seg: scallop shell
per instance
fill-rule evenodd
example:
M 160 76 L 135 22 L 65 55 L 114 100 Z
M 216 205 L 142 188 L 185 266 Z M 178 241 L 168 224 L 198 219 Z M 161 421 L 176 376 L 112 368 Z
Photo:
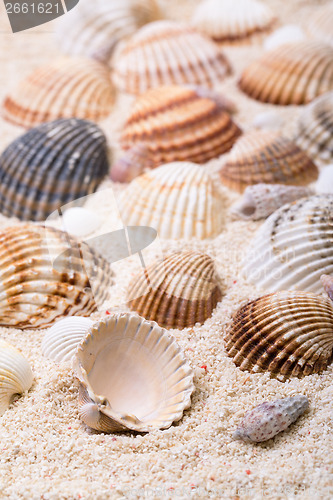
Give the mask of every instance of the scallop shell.
M 229 62 L 213 42 L 186 25 L 172 21 L 163 20 L 150 23 L 133 35 L 123 49 L 116 54 L 114 62 L 114 82 L 120 90 L 133 94 L 140 94 L 151 88 L 166 85 L 175 85 L 190 84 L 201 85 L 205 87 L 213 87 L 219 84 L 231 71 Z
M 310 35 L 314 38 L 322 41 L 328 44 L 333 45 L 333 33 L 332 29 L 333 23 L 333 6 L 332 2 L 320 7 L 316 7 L 307 21 L 306 28 Z
M 65 316 L 76 315 L 88 316 L 107 298 L 112 279 L 112 274 L 108 263 L 86 244 L 79 242 L 66 233 L 55 229 L 30 224 L 10 227 L 0 233 L 0 324 L 21 329 L 46 327 L 60 318 Z
M 106 139 L 102 131 L 94 123 L 73 119 L 63 119 L 41 125 L 29 131 L 12 142 L 0 156 L 0 212 L 7 217 L 16 217 L 22 220 L 30 220 L 43 221 L 52 213 L 65 204 L 83 197 L 95 191 L 102 180 L 108 173 L 108 163 Z
M 236 365 L 242 370 L 247 370 L 251 372 L 260 372 L 267 371 L 282 381 L 291 376 L 300 377 L 324 371 L 332 360 L 333 338 L 333 309 L 331 300 L 309 292 L 282 291 L 261 297 L 241 307 L 234 316 L 225 340 L 226 349 Z
M 263 289 L 271 291 L 286 290 L 302 290 L 312 292 L 321 292 L 320 277 L 323 273 L 333 274 L 333 195 L 316 195 L 285 205 L 271 215 L 261 227 L 255 236 L 244 260 L 243 273 L 248 281 Z
M 156 321 L 161 326 L 168 328 L 176 328 L 180 329 L 190 327 L 198 323 L 202 324 L 211 316 L 217 304 L 222 299 L 222 293 L 213 260 L 207 255 L 200 252 L 191 251 L 173 252 L 164 259 L 154 263 L 134 277 L 129 287 L 128 296 L 135 298 L 129 302 L 129 307 L 148 320 Z
M 319 177 L 316 183 L 315 188 L 316 192 L 320 194 L 333 194 L 333 164 L 324 167 L 320 172 Z
M 299 25 L 288 24 L 290 25 L 285 25 L 281 27 L 276 30 L 265 39 L 263 46 L 265 50 L 273 50 L 280 46 L 285 44 L 296 43 L 306 40 L 306 36 L 304 32 Z
M 247 186 L 260 183 L 277 184 L 305 185 L 317 179 L 318 175 L 318 170 L 316 166 L 312 161 L 296 144 L 274 132 L 268 131 L 258 131 L 254 130 L 246 134 L 239 139 L 225 159 L 220 173 L 222 181 L 226 186 L 239 192 L 243 192 Z
M 17 88 L 10 92 L 3 102 L 2 113 L 3 118 L 17 125 L 28 128 L 38 125 L 44 122 L 55 120 L 61 118 L 70 118 L 74 117 L 96 121 L 106 118 L 112 110 L 114 99 L 114 91 L 109 70 L 105 65 L 96 61 L 84 58 L 62 58 L 34 70 L 31 74 L 21 81 Z
M 202 239 L 214 237 L 221 232 L 224 221 L 224 202 L 219 191 L 219 187 L 204 168 L 192 163 L 176 162 L 161 166 L 142 175 L 133 180 L 123 192 L 119 201 L 119 208 L 124 224 L 130 226 L 148 226 L 153 227 L 161 238 L 186 239 L 195 238 Z
M 153 322 L 149 322 L 136 315 L 126 313 L 111 316 L 95 324 L 79 346 L 74 358 L 74 367 L 75 373 L 80 382 L 79 409 L 81 418 L 88 426 L 103 432 L 112 432 L 126 430 L 146 432 L 156 429 L 168 428 L 173 422 L 181 419 L 184 410 L 190 406 L 190 400 L 193 389 L 193 372 L 173 336 Z
M 0 339 L 0 416 L 3 415 L 13 400 L 14 396 L 29 390 L 33 381 L 33 374 L 29 363 L 25 357 L 18 350 L 8 343 Z
M 253 99 L 279 105 L 295 105 L 308 103 L 320 95 L 333 89 L 333 48 L 320 42 L 312 41 L 304 41 L 291 44 L 285 44 L 265 53 L 262 57 L 250 64 L 243 72 L 239 84 L 240 88 Z

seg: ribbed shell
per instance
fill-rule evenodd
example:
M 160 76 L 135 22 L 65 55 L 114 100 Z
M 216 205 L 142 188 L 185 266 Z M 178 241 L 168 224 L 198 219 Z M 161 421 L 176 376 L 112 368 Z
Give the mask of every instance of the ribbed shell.
M 300 377 L 324 371 L 332 360 L 333 338 L 333 309 L 331 300 L 308 292 L 298 292 L 284 291 L 261 297 L 240 308 L 234 316 L 229 330 L 225 339 L 226 351 L 240 369 L 255 372 L 267 371 L 281 380 L 291 376 Z
M 285 44 L 265 53 L 262 57 L 252 63 L 244 70 L 239 83 L 240 89 L 254 99 L 264 102 L 281 105 L 295 105 L 308 103 L 323 93 L 333 90 L 333 48 L 323 43 L 314 41 L 305 41 L 291 44 Z
M 278 184 L 305 185 L 317 179 L 318 175 L 318 170 L 316 166 L 312 161 L 296 144 L 274 132 L 266 131 L 251 131 L 239 139 L 226 157 L 220 173 L 222 181 L 229 188 L 242 192 L 247 186 L 261 183 Z
M 184 24 L 164 20 L 150 23 L 139 30 L 116 56 L 114 62 L 114 82 L 120 90 L 135 94 L 140 94 L 151 88 L 166 85 L 173 85 L 194 84 L 206 87 L 213 87 L 219 84 L 230 72 L 230 65 L 226 58 L 214 43 L 188 26 Z
M 214 309 L 222 297 L 222 293 L 218 277 L 215 270 L 214 261 L 207 255 L 200 252 L 187 251 L 185 252 L 174 252 L 164 259 L 155 263 L 141 271 L 131 282 L 128 291 L 128 297 L 135 297 L 129 303 L 129 307 L 148 320 L 156 321 L 159 325 L 168 328 L 176 328 L 180 329 L 193 326 L 197 323 L 203 324 L 212 314 Z
M 46 327 L 62 317 L 73 315 L 89 316 L 107 298 L 112 279 L 111 271 L 108 263 L 91 249 L 87 244 L 79 242 L 66 233 L 55 229 L 30 224 L 26 225 L 13 226 L 4 230 L 0 234 L 0 324 L 21 329 Z
M 316 7 L 316 8 L 311 15 L 308 20 L 306 27 L 310 35 L 314 38 L 322 41 L 331 45 L 333 45 L 333 32 L 332 28 L 333 24 L 333 6 L 332 1 L 321 7 Z
M 84 58 L 62 58 L 36 69 L 20 82 L 18 86 L 8 94 L 3 103 L 2 116 L 7 120 L 17 125 L 28 128 L 38 125 L 44 122 L 55 120 L 61 118 L 70 118 L 74 117 L 96 121 L 106 118 L 112 110 L 114 99 L 114 91 L 110 76 L 110 71 L 105 65 L 96 61 Z
M 108 172 L 108 163 L 106 139 L 100 128 L 90 122 L 74 119 L 63 119 L 41 125 L 31 130 L 11 143 L 0 157 L 0 212 L 7 217 L 16 217 L 22 220 L 43 221 L 54 211 L 67 203 L 83 197 L 95 191 L 99 184 Z
M 193 373 L 174 337 L 154 322 L 149 322 L 134 314 L 125 313 L 111 316 L 95 324 L 79 346 L 74 358 L 74 371 L 80 382 L 79 407 L 82 420 L 92 428 L 105 432 L 128 430 L 145 432 L 169 427 L 173 422 L 181 419 L 184 410 L 190 406 L 190 400 L 193 389 Z
M 119 209 L 122 216 L 123 223 L 130 226 L 138 225 L 145 226 L 150 226 L 156 229 L 160 238 L 181 238 L 188 239 L 193 238 L 204 239 L 216 236 L 221 232 L 224 221 L 224 202 L 219 191 L 219 187 L 203 167 L 190 163 L 175 162 L 161 166 L 142 175 L 133 180 L 123 192 L 119 201 Z
M 333 195 L 319 195 L 305 198 L 293 203 L 285 205 L 271 215 L 263 224 L 253 239 L 248 252 L 244 260 L 243 273 L 248 281 L 263 289 L 271 291 L 286 290 L 302 290 L 312 292 L 321 292 L 320 276 L 325 273 L 333 275 Z

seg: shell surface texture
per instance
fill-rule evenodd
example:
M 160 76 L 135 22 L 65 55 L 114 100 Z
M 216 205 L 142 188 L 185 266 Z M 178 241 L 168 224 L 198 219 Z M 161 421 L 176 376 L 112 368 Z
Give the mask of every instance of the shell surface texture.
M 328 2 L 327 4 L 317 8 L 309 20 L 307 24 L 307 30 L 312 37 L 318 40 L 320 40 L 333 46 L 333 32 L 332 28 L 333 24 L 333 6 L 332 2 Z
M 264 402 L 245 414 L 244 418 L 236 430 L 233 435 L 233 439 L 243 440 L 247 442 L 253 442 L 257 443 L 266 441 L 272 438 L 279 433 L 287 429 L 293 423 L 308 409 L 309 403 L 308 398 L 303 395 L 295 395 L 297 396 L 288 397 L 270 402 Z
M 148 320 L 156 321 L 161 326 L 168 328 L 183 328 L 190 327 L 198 323 L 203 324 L 207 318 L 211 316 L 217 304 L 222 299 L 222 293 L 218 277 L 215 270 L 214 261 L 207 255 L 200 252 L 188 251 L 174 252 L 162 260 L 157 261 L 134 277 L 129 287 L 128 295 L 135 298 L 129 302 L 129 307 Z
M 128 430 L 146 432 L 156 429 L 168 428 L 173 422 L 181 419 L 184 410 L 190 406 L 191 395 L 194 389 L 193 380 L 193 373 L 174 337 L 154 322 L 147 321 L 137 315 L 126 313 L 113 315 L 92 326 L 90 331 L 78 347 L 74 357 L 73 365 L 76 376 L 80 380 L 79 410 L 81 418 L 88 426 L 100 431 L 109 432 Z

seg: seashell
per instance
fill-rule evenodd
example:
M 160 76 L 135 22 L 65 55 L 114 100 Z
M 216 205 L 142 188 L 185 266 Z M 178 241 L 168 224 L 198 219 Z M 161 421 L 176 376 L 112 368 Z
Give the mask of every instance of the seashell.
M 291 44 L 285 44 L 265 53 L 262 57 L 250 64 L 243 72 L 239 84 L 242 91 L 252 98 L 262 102 L 281 105 L 289 105 L 306 104 L 320 95 L 333 89 L 333 48 L 323 43 L 314 41 L 305 41 Z
M 279 433 L 287 429 L 293 423 L 308 409 L 309 403 L 308 398 L 303 395 L 297 395 L 292 397 L 288 397 L 270 402 L 264 402 L 245 414 L 244 418 L 236 430 L 233 435 L 233 439 L 256 443 L 266 441 L 272 438 Z
M 15 396 L 29 390 L 33 381 L 33 374 L 29 363 L 22 353 L 8 343 L 0 339 L 0 416 L 2 416 L 12 402 Z
M 243 192 L 247 186 L 260 183 L 277 184 L 305 185 L 317 179 L 318 174 L 318 170 L 316 166 L 312 161 L 298 146 L 291 141 L 275 132 L 267 131 L 251 131 L 240 138 L 226 157 L 220 173 L 222 181 L 226 186 L 239 192 Z
M 153 227 L 161 238 L 186 239 L 195 238 L 202 239 L 214 237 L 221 232 L 224 220 L 224 202 L 219 191 L 219 187 L 204 168 L 192 163 L 176 162 L 161 166 L 134 179 L 122 193 L 119 200 L 119 208 L 124 224 L 130 226 L 148 226 Z
M 333 195 L 316 195 L 285 205 L 271 215 L 264 223 L 256 234 L 244 259 L 243 272 L 249 282 L 263 289 L 271 291 L 286 290 L 302 290 L 312 292 L 317 292 L 321 291 L 320 276 L 324 273 L 329 274 L 333 273 Z
M 147 24 L 131 37 L 125 46 L 115 55 L 114 64 L 114 82 L 120 90 L 133 94 L 140 94 L 151 88 L 167 85 L 174 85 L 193 84 L 205 87 L 213 87 L 219 84 L 231 71 L 229 62 L 214 43 L 187 25 L 167 20 L 162 20 Z
M 333 164 L 325 166 L 322 170 L 321 170 L 317 181 L 315 185 L 315 191 L 319 194 L 333 194 Z
M 264 50 L 273 50 L 282 45 L 301 42 L 306 40 L 306 36 L 304 32 L 300 26 L 292 24 L 288 24 L 281 27 L 277 29 L 266 38 L 263 44 Z
M 100 62 L 84 58 L 62 58 L 38 68 L 27 77 L 21 81 L 17 88 L 8 94 L 3 103 L 2 110 L 2 117 L 14 124 L 28 128 L 38 125 L 44 122 L 55 120 L 61 118 L 70 118 L 74 117 L 96 121 L 106 118 L 112 110 L 114 99 L 114 89 L 110 77 L 109 69 Z
M 76 237 L 80 238 L 88 235 L 95 232 L 100 226 L 102 222 L 99 216 L 94 212 L 85 208 L 81 207 L 71 207 L 66 210 L 63 215 L 63 222 L 65 231 L 71 234 Z
M 259 113 L 255 116 L 252 122 L 252 126 L 255 128 L 273 130 L 277 130 L 282 128 L 284 124 L 284 119 L 277 113 L 273 111 L 267 111 Z
M 229 150 L 241 133 L 239 127 L 234 123 L 227 110 L 232 109 L 232 104 L 211 92 L 196 88 L 173 86 L 150 90 L 139 97 L 124 127 L 121 138 L 121 146 L 128 151 L 124 159 L 112 166 L 111 179 L 122 182 L 131 180 L 145 169 L 155 167 L 165 163 L 176 161 L 192 161 L 198 163 L 203 163 L 215 158 Z
M 328 44 L 333 45 L 333 34 L 332 30 L 333 20 L 333 7 L 332 2 L 327 4 L 320 7 L 316 7 L 307 21 L 306 28 L 310 35 L 314 38 L 322 41 Z
M 193 389 L 193 372 L 173 336 L 153 322 L 149 322 L 136 315 L 126 313 L 112 315 L 91 327 L 90 331 L 78 347 L 73 362 L 75 373 L 80 382 L 79 409 L 81 418 L 88 426 L 103 432 L 112 432 L 126 430 L 146 432 L 156 429 L 168 428 L 173 422 L 181 419 L 184 410 L 190 406 L 190 400 Z
M 331 300 L 332 302 L 333 300 L 333 276 L 323 274 L 320 278 L 322 284 L 325 291 Z
M 283 382 L 290 376 L 300 377 L 322 372 L 332 360 L 333 338 L 333 309 L 331 300 L 309 292 L 302 292 L 282 291 L 261 297 L 241 307 L 233 317 L 231 326 L 225 338 L 225 344 L 228 355 L 233 358 L 234 363 L 242 370 L 253 372 L 268 372 Z
M 42 328 L 48 326 L 64 316 L 77 315 L 88 316 L 97 309 L 98 304 L 102 304 L 108 295 L 109 288 L 112 282 L 112 275 L 108 262 L 100 256 L 85 243 L 80 243 L 66 233 L 49 227 L 44 227 L 31 224 L 8 227 L 0 233 L 0 325 L 24 329 L 29 328 Z
M 129 302 L 129 308 L 148 320 L 156 321 L 161 326 L 168 328 L 176 328 L 180 329 L 190 327 L 198 323 L 202 324 L 211 316 L 217 304 L 222 299 L 222 292 L 219 284 L 219 280 L 215 270 L 214 262 L 208 255 L 195 251 L 185 251 L 181 252 L 174 252 L 164 259 L 154 263 L 140 272 L 132 281 L 129 287 L 128 296 L 135 298 Z
M 87 318 L 74 316 L 72 317 L 66 318 L 56 322 L 46 333 L 42 342 L 42 352 L 44 356 L 56 362 L 65 362 L 71 360 L 75 352 L 78 345 L 85 336 L 90 328 L 95 322 Z
M 250 41 L 259 35 L 266 33 L 270 30 L 275 21 L 275 16 L 269 7 L 263 3 L 256 0 L 238 0 L 236 4 L 233 0 L 205 0 L 198 5 L 194 12 L 192 19 L 192 25 L 202 33 L 212 38 L 215 42 L 222 43 L 239 43 L 243 41 Z
M 29 131 L 12 142 L 5 150 L 0 157 L 0 212 L 7 217 L 16 217 L 22 220 L 30 220 L 43 221 L 53 212 L 59 209 L 65 204 L 83 197 L 95 191 L 102 180 L 108 173 L 108 163 L 106 139 L 100 128 L 90 122 L 71 118 L 59 120 L 43 124 Z

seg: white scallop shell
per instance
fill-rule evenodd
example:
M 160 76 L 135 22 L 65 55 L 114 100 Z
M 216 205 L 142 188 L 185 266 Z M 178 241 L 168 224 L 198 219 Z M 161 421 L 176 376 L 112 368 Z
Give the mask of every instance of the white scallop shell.
M 71 207 L 66 210 L 63 215 L 63 224 L 64 226 L 63 230 L 74 236 L 79 237 L 83 237 L 95 232 L 100 226 L 102 222 L 99 216 L 94 212 L 85 208 L 81 207 Z
M 325 166 L 322 170 L 321 170 L 317 181 L 315 185 L 315 189 L 318 194 L 327 193 L 333 194 L 333 164 Z
M 288 43 L 292 43 L 306 40 L 306 36 L 302 28 L 297 25 L 289 24 L 290 25 L 285 25 L 279 28 L 269 35 L 264 41 L 263 46 L 265 50 L 272 50 L 284 44 Z

